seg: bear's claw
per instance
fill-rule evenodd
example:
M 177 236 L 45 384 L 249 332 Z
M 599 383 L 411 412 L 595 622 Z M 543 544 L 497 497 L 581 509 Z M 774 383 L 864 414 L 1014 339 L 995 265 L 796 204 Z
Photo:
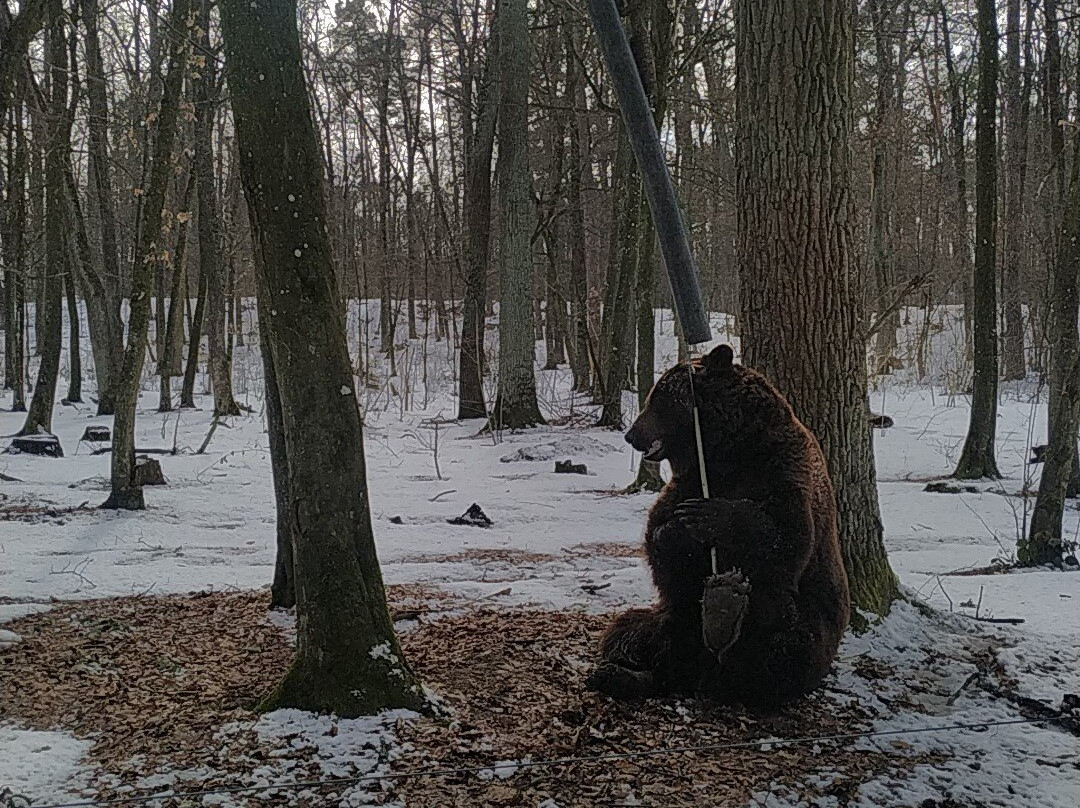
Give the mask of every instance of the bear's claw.
M 727 651 L 739 638 L 743 621 L 748 611 L 751 586 L 749 581 L 741 571 L 733 569 L 727 572 L 711 576 L 706 580 L 702 603 L 702 634 L 704 643 L 708 649 L 718 656 Z

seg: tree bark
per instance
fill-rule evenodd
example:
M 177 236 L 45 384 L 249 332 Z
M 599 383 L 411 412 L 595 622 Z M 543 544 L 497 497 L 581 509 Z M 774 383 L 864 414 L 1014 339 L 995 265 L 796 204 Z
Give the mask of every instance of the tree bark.
M 187 294 L 186 252 L 190 219 L 189 206 L 192 186 L 196 183 L 190 173 L 185 181 L 175 248 L 172 261 L 172 273 L 165 333 L 161 351 L 158 356 L 159 398 L 158 412 L 166 412 L 172 410 L 171 377 L 182 375 L 181 360 L 183 345 L 183 315 Z
M 85 41 L 90 175 L 92 180 L 91 193 L 96 203 L 103 259 L 100 294 L 94 296 L 88 309 L 91 331 L 91 341 L 95 344 L 95 370 L 98 388 L 97 415 L 112 415 L 115 410 L 114 381 L 118 375 L 123 353 L 123 324 L 121 316 L 121 274 L 116 219 L 116 208 L 108 146 L 108 131 L 109 117 L 106 82 L 97 26 L 98 0 L 81 0 L 82 22 L 86 32 Z
M 25 346 L 25 276 L 27 265 L 26 234 L 27 206 L 25 183 L 29 156 L 22 114 L 22 102 L 14 106 L 14 153 L 9 169 L 9 186 L 7 204 L 11 224 L 8 238 L 4 242 L 5 256 L 6 320 L 5 343 L 5 386 L 13 390 L 12 412 L 26 411 Z
M 173 165 L 172 154 L 180 105 L 182 82 L 188 51 L 188 12 L 191 0 L 175 0 L 169 21 L 170 35 L 169 63 L 153 138 L 154 149 L 148 185 L 143 204 L 139 233 L 133 257 L 128 339 L 116 385 L 116 409 L 113 425 L 111 463 L 111 492 L 102 508 L 138 510 L 145 508 L 142 488 L 135 479 L 134 446 L 136 412 L 142 372 L 147 348 L 155 263 L 160 260 L 164 245 L 162 222 L 169 177 Z
M 261 709 L 292 707 L 347 716 L 370 714 L 388 707 L 422 708 L 425 700 L 394 636 L 373 537 L 366 480 L 362 429 L 327 230 L 326 196 L 317 139 L 303 73 L 295 3 L 289 0 L 252 6 L 247 0 L 222 0 L 222 29 L 242 178 L 252 224 L 256 266 L 269 308 L 264 317 L 280 403 L 288 461 L 299 642 L 295 662 Z
M 851 4 L 840 0 L 807 4 L 794 0 L 738 0 L 735 7 L 736 43 L 738 244 L 743 358 L 748 365 L 762 371 L 788 399 L 800 418 L 820 440 L 837 495 L 842 545 L 854 606 L 879 614 L 886 614 L 898 588 L 884 548 L 870 432 L 860 280 L 856 266 L 851 192 L 852 82 L 854 51 Z
M 491 218 L 491 166 L 498 111 L 497 61 L 498 47 L 497 33 L 493 30 L 489 35 L 489 46 L 476 104 L 476 126 L 468 125 L 472 135 L 466 156 L 464 197 L 465 249 L 462 326 L 459 355 L 459 394 L 458 419 L 488 418 L 483 388 L 485 325 Z M 471 83 L 471 76 L 466 76 L 463 82 Z
M 573 26 L 568 12 L 564 12 L 563 25 L 566 66 L 566 97 L 571 107 L 569 126 L 569 156 L 570 164 L 567 190 L 570 248 L 570 347 L 571 366 L 574 380 L 573 389 L 577 392 L 587 392 L 592 384 L 592 371 L 588 314 L 588 263 L 585 224 L 585 214 L 582 196 L 582 175 L 591 170 L 583 155 L 583 149 L 587 149 L 588 127 L 583 115 L 586 103 L 585 89 L 576 55 Z
M 1004 197 L 1002 279 L 1004 330 L 1002 345 L 1002 363 L 1003 377 L 1007 380 L 1023 379 L 1026 374 L 1021 278 L 1021 262 L 1024 234 L 1024 183 L 1026 163 L 1026 145 L 1025 118 L 1022 91 L 1020 8 L 1020 0 L 1008 0 L 1006 16 L 1006 66 L 1003 83 L 1004 94 L 1005 158 Z
M 525 55 L 529 53 L 527 0 L 499 0 L 499 58 L 501 87 L 498 118 L 498 178 L 500 205 L 500 286 L 498 391 L 491 418 L 493 428 L 525 428 L 545 423 L 537 402 L 535 372 L 535 337 L 532 319 L 532 302 L 534 291 L 534 274 L 531 245 L 533 211 L 532 180 L 528 162 L 528 100 L 530 61 Z
M 972 404 L 968 433 L 954 476 L 959 479 L 1000 478 L 995 458 L 998 376 L 997 282 L 996 259 L 997 156 L 996 133 L 998 62 L 998 40 L 995 0 L 978 0 L 979 71 L 978 102 L 976 113 L 976 232 L 974 286 L 974 370 Z
M 200 273 L 197 299 L 188 335 L 188 351 L 186 359 L 180 402 L 180 408 L 195 408 L 194 389 L 197 373 L 201 344 L 204 328 L 207 291 L 207 281 L 204 273 Z
M 49 56 L 51 90 L 48 105 L 49 124 L 45 160 L 45 235 L 46 261 L 43 306 L 35 308 L 35 333 L 41 356 L 37 378 L 26 420 L 20 434 L 50 433 L 62 347 L 63 282 L 68 268 L 67 261 L 64 163 L 70 150 L 71 119 L 68 115 L 68 63 L 67 34 L 60 1 L 55 0 L 49 10 L 50 22 L 47 50 Z
M 1080 135 L 1074 139 L 1074 154 L 1068 193 L 1061 223 L 1057 261 L 1054 268 L 1050 318 L 1051 365 L 1059 369 L 1060 387 L 1051 387 L 1050 395 L 1058 400 L 1049 425 L 1049 440 L 1028 536 L 1018 542 L 1017 555 L 1022 566 L 1061 565 L 1065 549 L 1063 539 L 1063 516 L 1077 457 L 1077 436 L 1080 429 L 1080 333 L 1077 325 L 1080 306 L 1080 173 Z
M 212 59 L 207 59 L 196 85 L 195 109 L 196 115 L 194 169 L 198 185 L 198 230 L 200 249 L 200 272 L 207 278 L 207 306 L 208 362 L 214 401 L 214 415 L 218 417 L 240 415 L 240 409 L 233 397 L 230 356 L 226 335 L 226 302 L 227 298 L 225 268 L 222 261 L 223 247 L 221 215 L 214 177 L 213 122 L 216 106 L 215 90 L 216 72 Z M 210 0 L 198 0 L 200 7 L 201 48 L 209 49 L 209 16 Z
M 82 375 L 80 321 L 73 262 L 69 258 L 67 262 L 68 271 L 64 279 L 64 286 L 67 308 L 69 328 L 69 383 L 68 392 L 65 400 L 72 403 L 82 403 Z

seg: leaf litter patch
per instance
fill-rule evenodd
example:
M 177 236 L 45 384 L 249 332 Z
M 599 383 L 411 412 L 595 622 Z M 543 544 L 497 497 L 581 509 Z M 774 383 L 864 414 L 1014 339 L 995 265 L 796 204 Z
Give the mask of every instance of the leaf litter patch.
M 460 611 L 460 602 L 444 593 L 411 586 L 388 588 L 393 613 L 418 623 L 400 637 L 408 660 L 449 709 L 448 716 L 426 718 L 396 713 L 351 721 L 285 710 L 258 717 L 252 708 L 288 667 L 293 651 L 279 624 L 269 618 L 266 591 L 107 599 L 66 604 L 9 624 L 24 640 L 0 653 L 0 718 L 36 729 L 59 728 L 92 741 L 87 762 L 95 768 L 87 797 L 104 799 L 176 789 L 191 790 L 440 768 L 482 767 L 479 773 L 382 781 L 349 788 L 290 789 L 214 798 L 214 805 L 404 804 L 431 806 L 558 806 L 726 804 L 782 783 L 819 783 L 822 795 L 850 793 L 882 771 L 899 772 L 928 759 L 831 746 L 824 762 L 820 746 L 769 747 L 769 738 L 853 732 L 865 727 L 867 716 L 853 706 L 838 706 L 821 697 L 805 700 L 772 717 L 758 717 L 736 710 L 667 698 L 633 706 L 617 704 L 584 690 L 583 683 L 608 617 L 567 612 L 487 610 Z M 521 767 L 520 762 L 759 740 L 763 746 L 547 767 Z

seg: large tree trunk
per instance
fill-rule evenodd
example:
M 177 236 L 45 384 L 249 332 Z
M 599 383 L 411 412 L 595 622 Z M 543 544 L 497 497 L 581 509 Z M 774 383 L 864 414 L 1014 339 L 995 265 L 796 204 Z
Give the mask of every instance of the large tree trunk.
M 996 244 L 997 167 L 996 132 L 998 60 L 997 24 L 994 0 L 978 0 L 979 60 L 978 103 L 976 113 L 976 233 L 974 287 L 974 370 L 972 404 L 968 433 L 954 476 L 961 479 L 1000 478 L 995 458 L 998 376 L 998 356 Z
M 463 307 L 459 357 L 459 392 L 458 419 L 487 418 L 487 411 L 483 388 L 486 297 L 491 219 L 491 165 L 498 111 L 498 90 L 496 86 L 498 41 L 494 30 L 489 36 L 489 46 L 476 104 L 476 123 L 467 127 L 472 135 L 466 156 L 464 200 L 465 244 Z M 465 77 L 463 83 L 471 83 L 472 77 Z M 471 114 L 467 109 L 464 114 L 467 118 Z
M 800 418 L 820 439 L 837 495 L 844 555 L 854 606 L 880 614 L 886 613 L 898 589 L 884 549 L 870 431 L 860 288 L 853 234 L 851 192 L 852 70 L 854 58 L 851 4 L 840 0 L 808 4 L 795 0 L 740 0 L 736 3 L 738 223 L 743 355 L 747 364 L 762 371 L 786 395 Z
M 1003 375 L 1006 380 L 1022 379 L 1026 374 L 1022 304 L 1021 265 L 1024 234 L 1024 183 L 1026 163 L 1026 145 L 1025 118 L 1022 91 L 1020 8 L 1020 0 L 1008 0 L 1006 20 L 1006 67 L 1004 79 L 1005 173 L 1003 232 L 1002 289 L 1004 307 L 1004 337 L 1002 343 L 1002 363 Z
M 394 636 L 372 532 L 361 423 L 326 225 L 326 197 L 316 136 L 302 66 L 295 2 L 288 0 L 251 7 L 249 0 L 222 0 L 222 28 L 242 178 L 252 224 L 256 269 L 269 307 L 264 338 L 272 356 L 288 461 L 298 625 L 298 648 L 292 668 L 263 705 L 263 710 L 286 706 L 347 716 L 371 714 L 388 707 L 421 708 L 425 700 Z
M 118 374 L 123 354 L 123 324 L 121 316 L 121 276 L 116 219 L 116 204 L 112 181 L 112 167 L 108 151 L 108 126 L 109 120 L 105 78 L 97 24 L 98 0 L 81 0 L 82 22 L 86 30 L 85 42 L 89 145 L 91 192 L 96 208 L 103 259 L 100 292 L 93 297 L 87 308 L 95 359 L 95 371 L 98 389 L 98 415 L 112 415 L 115 409 L 114 381 Z
M 212 60 L 208 59 L 196 84 L 196 128 L 194 158 L 194 169 L 198 185 L 198 230 L 200 250 L 200 271 L 207 278 L 207 305 L 209 369 L 214 400 L 214 416 L 238 416 L 241 410 L 233 398 L 230 353 L 226 338 L 226 301 L 227 297 L 225 269 L 222 259 L 221 215 L 214 178 L 213 123 L 216 106 L 215 92 L 216 72 Z M 203 33 L 201 47 L 209 49 L 209 0 L 201 0 L 200 27 Z
M 1063 534 L 1063 516 L 1070 485 L 1074 478 L 1077 449 L 1077 435 L 1080 428 L 1080 333 L 1077 326 L 1080 301 L 1080 169 L 1080 135 L 1074 139 L 1074 151 L 1068 195 L 1061 222 L 1057 261 L 1054 267 L 1050 317 L 1051 363 L 1058 371 L 1059 387 L 1051 387 L 1050 395 L 1057 400 L 1049 426 L 1049 441 L 1028 536 L 1018 542 L 1018 560 L 1024 565 L 1060 564 L 1064 553 Z
M 142 488 L 135 479 L 135 423 L 142 371 L 147 347 L 152 295 L 155 277 L 155 266 L 163 247 L 162 220 L 170 174 L 173 166 L 172 155 L 181 98 L 182 79 L 186 64 L 188 35 L 187 18 L 191 0 L 175 0 L 169 21 L 170 37 L 169 69 L 166 76 L 153 140 L 154 149 L 147 191 L 144 198 L 139 233 L 133 257 L 128 339 L 116 385 L 116 409 L 113 426 L 111 462 L 111 493 L 102 508 L 137 510 L 145 507 Z
M 499 56 L 501 88 L 498 119 L 498 179 L 501 215 L 500 248 L 499 370 L 497 396 L 491 419 L 494 428 L 523 428 L 545 423 L 537 402 L 535 372 L 535 337 L 532 319 L 534 276 L 531 245 L 533 211 L 532 182 L 528 161 L 528 100 L 530 61 L 525 55 L 529 54 L 527 0 L 499 0 Z
M 71 120 L 68 114 L 68 59 L 66 26 L 59 0 L 51 6 L 47 51 L 49 55 L 51 92 L 48 112 L 49 122 L 45 164 L 45 192 L 46 198 L 45 231 L 46 263 L 44 279 L 44 305 L 35 308 L 36 343 L 40 348 L 41 360 L 27 417 L 20 434 L 48 433 L 52 431 L 52 419 L 62 346 L 63 280 L 68 270 L 65 222 L 66 197 L 64 167 L 70 148 Z

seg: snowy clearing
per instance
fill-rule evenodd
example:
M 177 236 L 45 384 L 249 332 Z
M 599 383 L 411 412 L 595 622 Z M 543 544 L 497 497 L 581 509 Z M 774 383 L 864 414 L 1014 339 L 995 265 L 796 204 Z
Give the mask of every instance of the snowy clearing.
M 1037 486 L 1038 466 L 1027 465 L 1031 444 L 1043 441 L 1045 408 L 1025 386 L 1003 390 L 998 428 L 998 460 L 1005 478 L 974 493 L 926 494 L 925 483 L 952 471 L 967 425 L 967 400 L 953 393 L 944 364 L 925 384 L 888 377 L 872 394 L 871 406 L 897 422 L 875 437 L 883 520 L 892 564 L 909 594 L 939 610 L 937 617 L 901 602 L 885 622 L 847 640 L 826 692 L 815 697 L 813 713 L 852 710 L 849 732 L 992 722 L 1026 717 L 1016 706 L 972 684 L 972 674 L 993 674 L 1007 689 L 1057 708 L 1065 694 L 1080 692 L 1080 573 L 1047 569 L 991 575 L 991 562 L 1010 559 L 1034 501 L 1023 493 Z M 614 495 L 631 481 L 637 459 L 619 434 L 569 425 L 494 436 L 476 436 L 477 424 L 439 424 L 436 454 L 433 421 L 453 417 L 444 345 L 410 343 L 402 377 L 365 393 L 366 449 L 378 551 L 387 583 L 447 597 L 445 604 L 397 625 L 410 634 L 471 614 L 570 613 L 570 619 L 602 626 L 604 613 L 651 602 L 651 585 L 636 549 L 652 495 Z M 121 514 L 94 509 L 106 497 L 109 457 L 78 441 L 88 425 L 110 425 L 87 405 L 57 405 L 53 427 L 66 453 L 62 459 L 0 454 L 0 472 L 16 480 L 0 487 L 0 621 L 33 627 L 53 609 L 82 601 L 201 592 L 238 593 L 267 587 L 275 558 L 274 510 L 257 348 L 236 347 L 236 397 L 253 412 L 221 423 L 204 454 L 195 454 L 211 427 L 208 398 L 201 397 L 199 410 L 156 414 L 157 393 L 148 385 L 141 404 L 136 445 L 177 451 L 159 458 L 169 485 L 147 489 L 147 511 Z M 824 761 L 763 782 L 739 776 L 741 803 L 759 805 L 948 805 L 1075 806 L 1080 795 L 1080 759 L 1076 737 L 1050 725 L 1015 725 L 976 731 L 909 735 L 843 745 L 844 772 Z M 225 756 L 239 736 L 266 752 L 229 781 L 237 785 L 280 784 L 300 773 L 330 778 L 391 771 L 402 756 L 413 767 L 447 762 L 424 751 L 425 721 L 397 715 L 350 723 L 301 714 L 277 713 L 222 721 L 216 741 Z M 62 719 L 53 727 L 12 723 L 5 694 L 0 693 L 0 785 L 43 805 L 74 797 L 198 788 L 202 782 L 220 782 L 209 767 L 146 775 L 133 755 L 128 780 L 98 769 L 88 753 L 93 737 L 72 734 Z M 510 772 L 501 768 L 472 796 L 495 804 L 610 804 L 551 792 L 529 768 Z M 569 394 L 569 374 L 537 370 L 546 414 L 577 422 L 590 407 Z M 680 804 L 648 789 L 651 775 L 615 765 L 616 781 L 607 796 L 624 804 Z M 430 804 L 419 791 L 385 785 L 335 790 L 335 805 L 404 799 L 406 804 Z M 461 760 L 515 761 L 492 731 L 470 738 Z M 587 644 L 559 658 L 573 688 L 590 662 Z M 706 720 L 697 705 L 673 706 L 682 716 L 660 746 L 680 746 L 682 725 Z M 477 502 L 495 523 L 489 530 L 446 524 Z M 0 663 L 32 639 L 25 628 L 0 632 Z M 0 400 L 0 435 L 11 435 L 23 424 L 6 394 Z M 659 368 L 674 359 L 670 314 L 661 314 Z M 278 804 L 309 804 L 328 795 L 293 791 L 274 796 Z M 553 473 L 556 459 L 588 464 L 588 476 Z M 856 776 L 849 758 L 864 751 L 877 762 Z M 205 805 L 244 804 L 245 797 L 205 797 Z M 1078 512 L 1069 506 L 1066 535 L 1080 534 Z M 1016 626 L 975 622 L 976 616 L 1023 620 Z M 272 632 L 290 627 L 288 616 L 274 614 Z M 949 356 L 945 332 L 934 355 Z

